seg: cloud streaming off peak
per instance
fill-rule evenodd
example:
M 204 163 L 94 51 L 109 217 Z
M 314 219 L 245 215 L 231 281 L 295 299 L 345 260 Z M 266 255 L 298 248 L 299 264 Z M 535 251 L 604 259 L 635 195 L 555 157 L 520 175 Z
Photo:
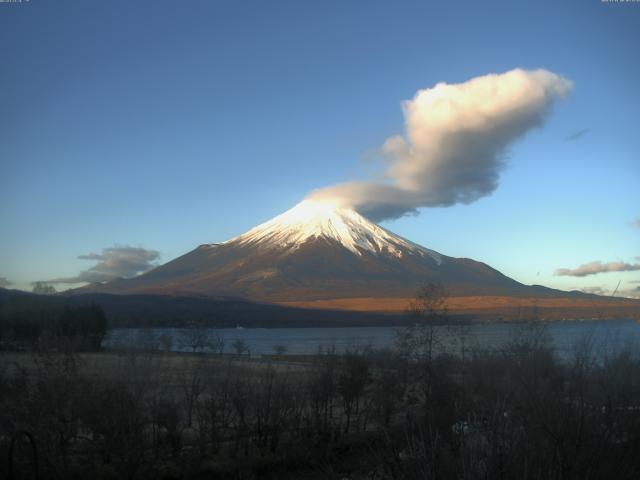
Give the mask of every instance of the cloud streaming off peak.
M 78 256 L 79 259 L 86 260 L 91 260 L 97 262 L 94 266 L 81 272 L 76 277 L 59 278 L 48 280 L 47 283 L 65 283 L 69 284 L 78 283 L 88 283 L 109 281 L 119 277 L 127 278 L 132 277 L 145 272 L 156 266 L 156 262 L 161 255 L 158 251 L 124 245 L 117 245 L 113 247 L 104 248 L 101 253 L 92 253 Z
M 459 84 L 439 83 L 433 87 L 417 91 L 413 99 L 404 102 L 405 132 L 387 139 L 379 150 L 386 162 L 384 179 L 379 181 L 352 181 L 317 190 L 309 194 L 311 198 L 327 200 L 355 209 L 365 216 L 377 221 L 413 213 L 420 207 L 450 206 L 459 203 L 471 203 L 492 193 L 498 186 L 500 174 L 506 164 L 505 156 L 508 146 L 533 128 L 541 125 L 554 102 L 571 92 L 572 84 L 568 79 L 546 70 L 530 71 L 515 69 L 505 73 L 481 76 Z

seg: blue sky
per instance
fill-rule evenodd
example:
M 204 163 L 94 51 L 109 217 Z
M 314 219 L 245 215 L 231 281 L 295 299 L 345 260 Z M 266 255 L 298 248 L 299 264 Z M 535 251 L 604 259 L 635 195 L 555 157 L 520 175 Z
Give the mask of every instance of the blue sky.
M 468 205 L 420 209 L 421 214 L 383 223 L 390 230 L 447 255 L 468 257 L 485 262 L 520 281 L 564 288 L 635 289 L 640 270 L 608 272 L 580 277 L 553 275 L 557 268 L 574 268 L 596 261 L 638 265 L 640 252 L 640 184 L 639 87 L 640 3 L 602 3 L 596 0 L 565 2 L 519 2 L 193 1 L 123 1 L 97 2 L 32 0 L 20 3 L 0 3 L 0 275 L 15 288 L 29 288 L 32 281 L 74 276 L 93 265 L 103 249 L 126 245 L 159 251 L 163 263 L 204 243 L 223 241 L 293 206 L 314 189 L 368 176 L 375 167 L 367 158 L 389 137 L 404 132 L 402 101 L 439 82 L 460 83 L 478 76 L 521 68 L 543 68 L 570 79 L 575 85 L 567 99 L 556 102 L 546 122 L 510 146 L 507 166 L 494 193 Z M 77 259 L 94 252 L 94 259 Z

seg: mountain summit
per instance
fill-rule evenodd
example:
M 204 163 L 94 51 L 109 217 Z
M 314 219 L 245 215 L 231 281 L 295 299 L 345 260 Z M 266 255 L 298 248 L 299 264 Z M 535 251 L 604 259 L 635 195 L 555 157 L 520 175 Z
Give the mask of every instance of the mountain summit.
M 238 297 L 252 300 L 283 303 L 352 298 L 390 297 L 409 298 L 426 282 L 442 282 L 453 295 L 527 295 L 540 288 L 524 286 L 485 264 L 470 259 L 449 257 L 411 242 L 373 223 L 354 211 L 324 202 L 305 200 L 286 212 L 226 242 L 201 245 L 192 251 L 140 276 L 130 279 L 120 279 L 97 286 L 85 287 L 84 291 L 97 291 L 111 293 L 147 293 Z
M 400 257 L 406 254 L 431 256 L 438 264 L 442 259 L 438 253 L 420 246 L 402 238 L 371 222 L 353 210 L 338 207 L 330 203 L 304 200 L 291 209 L 269 221 L 255 227 L 247 232 L 224 243 L 261 248 L 276 248 L 291 251 L 301 247 L 311 240 L 322 239 L 335 243 L 360 256 L 367 253 L 374 254 L 385 254 Z

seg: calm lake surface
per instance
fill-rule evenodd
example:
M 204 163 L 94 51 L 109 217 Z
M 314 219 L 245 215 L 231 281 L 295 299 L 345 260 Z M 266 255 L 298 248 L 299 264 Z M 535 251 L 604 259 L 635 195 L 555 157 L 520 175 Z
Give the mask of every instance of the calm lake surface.
M 270 329 L 252 328 L 218 328 L 206 330 L 209 335 L 224 339 L 224 353 L 234 353 L 233 342 L 240 339 L 248 346 L 252 355 L 273 354 L 275 345 L 285 346 L 287 354 L 311 354 L 334 347 L 337 352 L 368 347 L 380 349 L 393 347 L 397 337 L 398 327 L 346 327 L 342 328 L 274 328 Z M 640 353 L 640 324 L 632 320 L 590 320 L 586 321 L 570 321 L 544 322 L 546 334 L 559 355 L 564 358 L 570 356 L 578 346 L 588 341 L 601 356 L 609 351 L 631 347 Z M 443 346 L 453 352 L 459 351 L 463 341 L 466 352 L 472 349 L 487 350 L 500 350 L 518 338 L 529 333 L 531 329 L 525 325 L 512 323 L 478 324 L 465 326 L 464 330 L 439 326 L 439 333 Z M 172 328 L 139 329 L 131 328 L 120 328 L 109 331 L 102 345 L 108 348 L 126 347 L 133 348 L 153 345 L 157 348 L 162 348 L 158 339 L 162 336 L 170 338 L 170 349 L 174 351 L 192 351 L 185 338 L 184 329 Z

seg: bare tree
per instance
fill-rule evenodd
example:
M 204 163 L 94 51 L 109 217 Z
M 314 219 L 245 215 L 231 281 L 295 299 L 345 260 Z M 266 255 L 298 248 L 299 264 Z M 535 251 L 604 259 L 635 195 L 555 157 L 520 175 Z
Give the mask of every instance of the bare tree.
M 173 343 L 173 339 L 169 334 L 165 333 L 162 333 L 158 338 L 159 343 L 161 346 L 164 352 L 167 353 L 171 351 L 172 349 Z
M 197 326 L 183 328 L 180 332 L 180 343 L 182 347 L 191 349 L 193 353 L 204 350 L 208 346 L 209 338 L 208 330 L 205 327 Z
M 33 283 L 32 292 L 36 294 L 45 295 L 52 295 L 58 292 L 55 287 L 45 282 L 38 281 Z
M 245 351 L 248 355 L 250 352 L 248 344 L 242 339 L 237 339 L 233 342 L 232 346 L 234 350 L 237 355 L 241 355 L 245 353 Z
M 225 341 L 223 337 L 217 334 L 215 334 L 210 331 L 208 331 L 207 346 L 210 351 L 215 354 L 221 355 L 224 351 L 225 345 Z
M 206 366 L 203 360 L 195 361 L 195 364 L 188 365 L 184 370 L 180 376 L 180 384 L 183 395 L 185 410 L 187 418 L 187 426 L 191 427 L 192 425 L 194 410 L 200 397 L 205 391 L 204 373 Z
M 337 388 L 338 357 L 335 352 L 335 348 L 331 348 L 325 353 L 318 353 L 316 367 L 307 378 L 307 391 L 310 404 L 310 410 L 311 418 L 309 423 L 313 423 L 313 429 L 318 433 L 322 435 L 328 435 L 331 429 L 333 421 L 333 412 Z
M 136 344 L 140 346 L 143 350 L 148 352 L 153 351 L 159 350 L 161 343 L 160 338 L 152 329 L 148 328 L 143 328 L 138 331 Z
M 287 348 L 286 346 L 281 344 L 278 344 L 273 346 L 274 353 L 278 356 L 282 356 L 283 355 L 287 352 Z
M 349 432 L 353 418 L 359 416 L 360 410 L 361 400 L 370 381 L 369 362 L 365 355 L 349 352 L 343 356 L 343 362 L 338 379 L 337 388 L 342 400 L 346 421 L 344 429 L 345 433 Z
M 408 327 L 397 332 L 397 339 L 396 344 L 402 354 L 410 358 L 424 358 L 428 361 L 432 360 L 441 342 L 442 329 L 448 320 L 447 300 L 448 295 L 444 287 L 437 283 L 429 283 L 421 287 L 415 298 L 410 302 L 406 312 L 413 324 Z

